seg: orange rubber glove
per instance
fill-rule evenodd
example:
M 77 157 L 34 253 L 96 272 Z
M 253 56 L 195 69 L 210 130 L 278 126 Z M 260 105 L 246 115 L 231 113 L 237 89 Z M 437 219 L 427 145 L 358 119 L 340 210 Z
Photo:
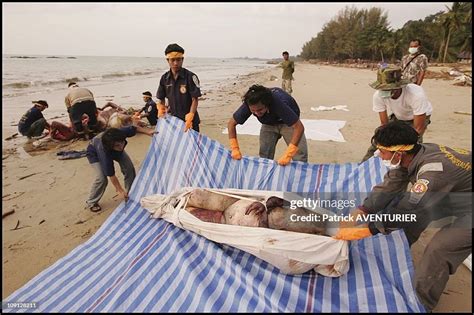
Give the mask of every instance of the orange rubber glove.
M 367 226 L 362 228 L 341 228 L 335 236 L 333 236 L 334 239 L 345 240 L 357 240 L 368 237 L 372 236 L 372 234 Z
M 231 138 L 230 141 L 230 146 L 232 151 L 231 155 L 234 160 L 240 160 L 242 157 L 238 143 L 237 139 L 235 138 Z
M 193 121 L 195 113 L 190 112 L 189 113 L 185 115 L 185 127 L 184 131 L 186 132 L 190 129 L 191 129 L 193 125 Z
M 159 102 L 157 105 L 158 113 L 158 117 L 160 118 L 164 117 L 166 113 L 166 109 L 164 105 L 161 105 Z
M 285 152 L 282 157 L 278 160 L 278 164 L 284 166 L 290 163 L 292 158 L 298 151 L 298 147 L 291 143 L 290 144 Z

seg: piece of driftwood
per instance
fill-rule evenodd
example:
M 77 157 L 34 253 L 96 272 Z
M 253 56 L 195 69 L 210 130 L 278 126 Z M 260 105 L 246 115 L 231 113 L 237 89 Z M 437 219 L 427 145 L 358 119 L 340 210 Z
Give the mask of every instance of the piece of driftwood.
M 7 212 L 2 212 L 2 219 L 14 213 L 16 211 L 12 209 L 13 210 L 5 211 Z
M 7 141 L 12 139 L 16 137 L 17 135 L 18 137 L 18 133 L 17 133 L 13 134 L 13 135 L 6 138 L 5 137 L 5 141 L 6 139 Z
M 460 111 L 454 111 L 455 114 L 470 115 L 472 115 L 472 113 Z
M 37 174 L 40 174 L 38 173 L 34 173 L 27 175 L 19 178 L 18 180 L 22 180 Z

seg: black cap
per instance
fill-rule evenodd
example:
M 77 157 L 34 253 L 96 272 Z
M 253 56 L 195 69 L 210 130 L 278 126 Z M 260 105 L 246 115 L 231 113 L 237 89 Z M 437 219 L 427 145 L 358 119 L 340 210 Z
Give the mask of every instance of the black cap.
M 152 96 L 151 92 L 148 91 L 141 93 L 146 96 L 152 97 Z
M 75 82 L 71 82 L 68 84 L 68 88 L 73 85 L 74 85 L 78 84 Z
M 36 101 L 32 101 L 32 103 L 37 104 L 44 105 L 42 106 L 49 107 L 48 103 L 44 100 L 40 100 Z

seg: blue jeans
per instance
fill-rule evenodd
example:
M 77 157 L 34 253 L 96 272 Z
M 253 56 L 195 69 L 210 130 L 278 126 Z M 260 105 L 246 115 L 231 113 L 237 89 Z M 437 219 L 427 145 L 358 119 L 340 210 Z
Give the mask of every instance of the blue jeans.
M 96 177 L 94 182 L 93 182 L 88 200 L 86 202 L 89 207 L 93 205 L 97 204 L 102 197 L 105 192 L 108 182 L 108 178 L 103 172 L 99 162 L 91 164 L 95 172 Z M 124 175 L 125 189 L 128 192 L 130 189 L 136 175 L 134 167 L 132 161 L 128 155 L 124 150 L 122 157 L 118 162 L 120 166 L 122 174 Z

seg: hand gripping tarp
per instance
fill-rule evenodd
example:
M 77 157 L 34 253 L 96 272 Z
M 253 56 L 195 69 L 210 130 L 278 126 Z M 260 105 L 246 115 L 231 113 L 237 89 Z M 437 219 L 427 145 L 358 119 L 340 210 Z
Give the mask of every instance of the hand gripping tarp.
M 295 162 L 283 167 L 270 160 L 244 156 L 240 162 L 232 160 L 229 150 L 219 143 L 193 131 L 183 132 L 184 122 L 176 118 L 159 119 L 156 129 L 160 132 L 153 139 L 130 192 L 130 201 L 121 204 L 91 238 L 35 277 L 2 302 L 35 302 L 37 307 L 26 311 L 49 312 L 294 312 L 419 312 L 424 310 L 417 300 L 412 284 L 413 268 L 409 248 L 403 231 L 380 235 L 350 243 L 350 271 L 338 278 L 320 276 L 315 271 L 293 276 L 282 273 L 270 264 L 236 248 L 212 242 L 199 235 L 176 227 L 166 221 L 151 218 L 150 213 L 141 207 L 139 202 L 142 197 L 155 194 L 168 194 L 182 187 L 202 187 L 301 192 L 306 191 L 324 191 L 365 192 L 381 181 L 386 170 L 377 159 L 370 159 L 364 163 L 328 164 L 317 165 Z M 7 309 L 4 304 L 3 312 L 12 312 L 18 309 Z
M 181 228 L 192 231 L 213 241 L 241 249 L 275 266 L 281 271 L 288 274 L 298 274 L 306 272 L 312 269 L 318 273 L 325 276 L 337 277 L 347 273 L 349 268 L 348 251 L 348 242 L 334 239 L 327 236 L 292 232 L 259 227 L 253 227 L 203 222 L 184 209 L 194 188 L 185 187 L 167 195 L 153 195 L 142 198 L 141 203 L 143 207 L 152 213 L 154 218 L 161 218 Z M 284 199 L 284 193 L 253 190 L 221 189 L 206 189 L 208 193 L 223 194 L 237 199 L 264 200 L 274 196 Z

